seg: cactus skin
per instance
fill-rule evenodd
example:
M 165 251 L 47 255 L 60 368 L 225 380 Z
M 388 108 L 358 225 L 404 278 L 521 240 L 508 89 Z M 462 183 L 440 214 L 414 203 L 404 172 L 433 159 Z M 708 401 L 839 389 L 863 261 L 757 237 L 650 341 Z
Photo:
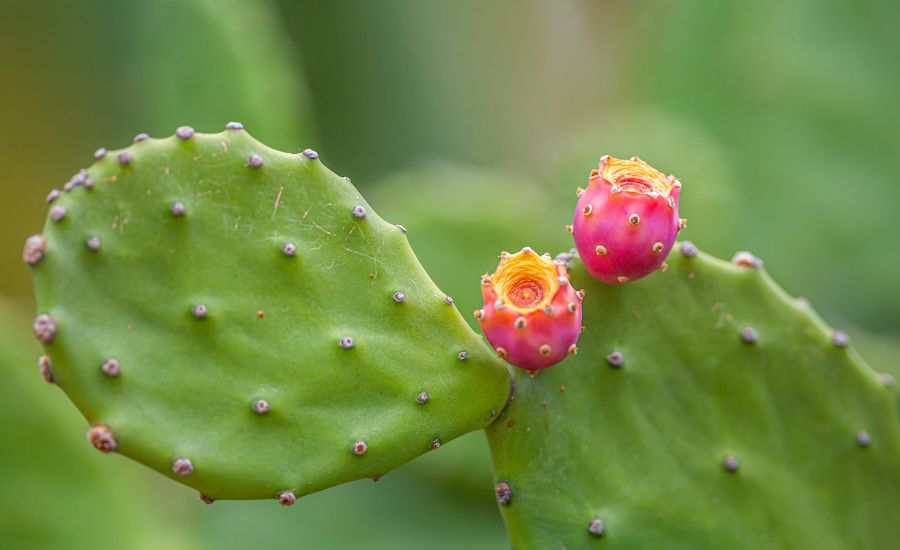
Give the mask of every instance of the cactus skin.
M 549 255 L 540 256 L 529 247 L 513 255 L 503 251 L 497 270 L 491 275 L 483 276 L 481 285 L 484 307 L 474 312 L 485 336 L 500 357 L 515 366 L 533 372 L 552 366 L 578 351 L 576 344 L 581 331 L 583 291 L 576 291 L 569 282 L 566 266 L 563 262 L 552 260 Z
M 678 207 L 681 185 L 673 176 L 666 176 L 635 156 L 627 161 L 605 156 L 600 161 L 598 169 L 591 172 L 587 190 L 577 190 L 579 196 L 571 229 L 579 253 L 587 269 L 595 278 L 610 284 L 620 284 L 634 281 L 646 276 L 662 266 L 672 247 L 681 228 L 686 227 L 686 221 L 678 218 Z
M 100 448 L 129 456 L 215 500 L 273 498 L 288 490 L 298 497 L 345 481 L 377 476 L 431 449 L 436 438 L 444 442 L 488 424 L 507 399 L 509 382 L 506 368 L 424 273 L 401 231 L 376 215 L 351 184 L 308 154 L 288 154 L 272 150 L 236 127 L 215 135 L 181 131 L 181 137 L 142 140 L 121 151 L 110 151 L 86 171 L 93 187 L 77 186 L 55 200 L 68 214 L 45 225 L 46 252 L 33 268 L 39 315 L 48 315 L 55 327 L 52 340 L 44 338 L 54 378 L 92 425 L 92 440 Z M 108 376 L 102 368 L 111 358 L 118 362 L 117 376 Z M 94 252 L 84 242 L 96 236 L 103 246 Z M 359 440 L 368 446 L 365 454 L 353 454 Z M 257 168 L 247 164 L 253 154 L 264 160 Z M 430 395 L 426 405 L 415 400 L 422 390 Z M 363 220 L 352 213 L 358 206 L 368 211 Z M 256 405 L 260 399 L 270 406 L 262 415 Z M 401 304 L 392 299 L 398 290 L 406 297 Z M 286 242 L 297 248 L 286 254 Z
M 900 421 L 896 392 L 852 350 L 832 343 L 833 333 L 804 302 L 791 299 L 762 269 L 731 264 L 698 252 L 691 258 L 675 252 L 666 271 L 636 285 L 604 285 L 594 281 L 576 259 L 570 273 L 573 283 L 588 289 L 582 351 L 563 368 L 552 369 L 532 380 L 517 373 L 515 397 L 488 431 L 497 482 L 508 482 L 512 496 L 508 504 L 500 506 L 514 548 L 782 548 L 887 548 L 895 545 L 900 533 Z M 750 346 L 740 337 L 743 327 L 753 327 L 759 338 Z M 625 361 L 618 369 L 608 365 L 606 356 L 620 350 Z M 594 519 L 603 523 L 600 537 L 589 531 Z

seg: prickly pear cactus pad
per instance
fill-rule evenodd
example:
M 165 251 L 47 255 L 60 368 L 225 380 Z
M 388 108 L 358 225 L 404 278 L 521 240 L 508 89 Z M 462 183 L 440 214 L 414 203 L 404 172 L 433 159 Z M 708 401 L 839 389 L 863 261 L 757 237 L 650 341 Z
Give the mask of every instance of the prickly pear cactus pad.
M 732 264 L 706 256 L 686 241 L 672 251 L 666 271 L 629 285 L 605 285 L 592 278 L 576 258 L 570 272 L 572 284 L 587 290 L 579 354 L 533 378 L 517 371 L 514 399 L 488 431 L 495 469 L 497 499 L 514 548 L 892 548 L 900 536 L 900 426 L 894 389 L 856 355 L 845 334 L 827 327 L 804 302 L 792 299 L 768 277 L 757 258 L 741 253 Z
M 200 491 L 206 500 L 272 498 L 289 505 L 302 495 L 353 479 L 375 477 L 462 434 L 486 426 L 503 406 L 510 388 L 507 369 L 467 325 L 451 300 L 430 281 L 407 243 L 404 228 L 390 224 L 373 212 L 349 181 L 327 170 L 313 150 L 289 154 L 269 149 L 232 122 L 222 134 L 200 134 L 185 126 L 166 139 L 142 139 L 123 151 L 98 151 L 95 163 L 47 199 L 52 204 L 42 237 L 28 240 L 23 256 L 33 270 L 39 309 L 33 330 L 47 352 L 41 370 L 64 390 L 89 421 L 88 439 L 101 451 L 122 453 Z

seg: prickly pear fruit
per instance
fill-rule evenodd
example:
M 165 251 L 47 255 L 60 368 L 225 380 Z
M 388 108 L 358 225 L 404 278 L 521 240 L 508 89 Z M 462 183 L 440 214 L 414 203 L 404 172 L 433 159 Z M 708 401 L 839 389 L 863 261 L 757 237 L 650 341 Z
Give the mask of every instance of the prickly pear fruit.
M 221 133 L 203 134 L 185 127 L 166 139 L 142 139 L 125 149 L 101 155 L 73 187 L 54 198 L 61 216 L 49 216 L 40 239 L 34 237 L 24 258 L 34 273 L 38 311 L 33 330 L 46 349 L 48 372 L 92 425 L 87 438 L 99 450 L 127 455 L 216 500 L 268 498 L 287 503 L 308 493 L 358 478 L 375 477 L 458 436 L 489 424 L 506 401 L 509 388 L 508 370 L 428 277 L 410 248 L 403 230 L 379 217 L 348 180 L 329 171 L 312 149 L 291 155 L 264 146 L 235 123 Z
M 482 292 L 484 307 L 475 312 L 484 334 L 499 356 L 513 365 L 532 372 L 549 367 L 576 353 L 576 345 L 581 329 L 583 291 L 576 291 L 569 282 L 566 266 L 562 261 L 553 261 L 549 255 L 539 255 L 527 246 L 514 255 L 503 251 L 497 270 L 491 275 L 484 275 L 482 279 Z
M 603 156 L 600 161 L 598 169 L 591 171 L 587 190 L 578 189 L 579 196 L 571 230 L 579 253 L 588 272 L 597 279 L 610 284 L 622 284 L 643 278 L 662 265 L 673 245 L 678 232 L 686 226 L 686 220 L 678 218 L 678 206 L 681 183 L 672 176 L 665 175 L 637 157 L 626 160 Z

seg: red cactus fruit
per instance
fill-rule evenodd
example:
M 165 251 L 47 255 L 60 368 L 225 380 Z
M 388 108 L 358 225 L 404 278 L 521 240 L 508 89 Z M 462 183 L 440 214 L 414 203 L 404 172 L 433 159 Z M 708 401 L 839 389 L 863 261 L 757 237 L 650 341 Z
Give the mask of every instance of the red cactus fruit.
M 637 157 L 626 160 L 603 156 L 597 170 L 592 170 L 587 190 L 578 189 L 578 201 L 571 230 L 580 256 L 589 273 L 605 283 L 618 284 L 634 281 L 644 277 L 662 266 L 673 245 L 678 232 L 686 226 L 686 221 L 678 217 L 678 207 L 681 184 L 674 176 L 665 175 Z
M 581 331 L 583 291 L 576 291 L 570 284 L 564 262 L 552 259 L 549 255 L 539 255 L 527 247 L 514 254 L 503 252 L 498 267 L 492 275 L 483 275 L 482 282 L 483 308 L 474 312 L 486 337 L 499 356 L 514 366 L 527 370 L 533 375 L 539 370 L 552 366 L 577 351 L 576 344 Z

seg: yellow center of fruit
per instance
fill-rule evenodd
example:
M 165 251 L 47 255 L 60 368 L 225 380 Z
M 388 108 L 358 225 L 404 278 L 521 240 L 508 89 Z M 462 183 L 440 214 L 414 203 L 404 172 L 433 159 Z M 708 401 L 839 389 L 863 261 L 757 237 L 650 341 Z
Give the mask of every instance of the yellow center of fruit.
M 642 160 L 635 158 L 628 160 L 609 157 L 600 175 L 606 180 L 625 191 L 637 192 L 646 194 L 653 193 L 666 197 L 670 194 L 674 181 Z
M 501 261 L 497 269 L 491 277 L 491 283 L 501 301 L 524 315 L 543 308 L 550 304 L 559 287 L 558 277 L 556 267 L 549 256 L 540 256 L 528 247 L 517 253 L 506 255 Z

